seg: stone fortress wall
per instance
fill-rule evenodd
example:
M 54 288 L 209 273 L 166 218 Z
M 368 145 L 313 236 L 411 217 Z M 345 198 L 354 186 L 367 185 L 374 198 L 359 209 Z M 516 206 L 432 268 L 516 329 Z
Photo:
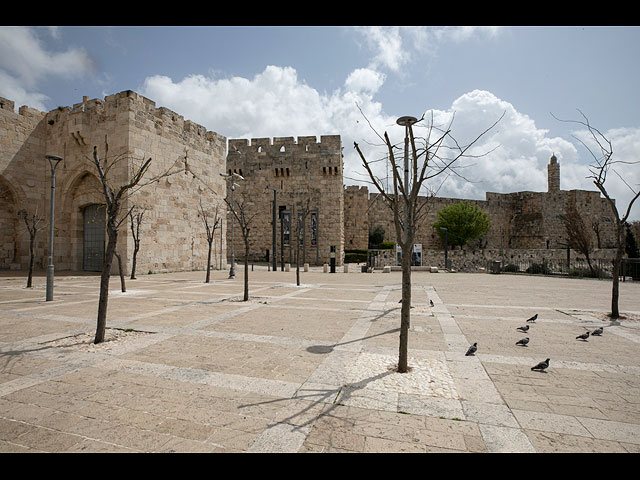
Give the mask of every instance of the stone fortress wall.
M 301 231 L 300 264 L 322 265 L 330 263 L 331 247 L 335 247 L 336 266 L 342 263 L 344 248 L 344 192 L 342 180 L 343 165 L 341 140 L 339 135 L 323 135 L 319 142 L 315 136 L 284 137 L 229 140 L 226 171 L 240 174 L 245 180 L 236 180 L 237 185 L 234 194 L 236 202 L 245 202 L 247 211 L 256 213 L 249 236 L 250 252 L 249 259 L 253 261 L 265 261 L 268 255 L 271 263 L 273 252 L 272 242 L 273 190 L 266 187 L 275 188 L 277 205 L 276 222 L 277 263 L 279 268 L 283 252 L 285 264 L 296 264 L 297 215 L 305 210 L 308 202 L 310 212 Z M 234 235 L 234 245 L 236 259 L 243 259 L 245 250 L 242 234 L 236 223 Z M 287 240 L 286 229 L 286 215 L 290 220 L 289 236 Z M 231 244 L 231 232 L 227 229 L 227 240 Z M 280 216 L 281 210 L 285 216 L 285 220 L 281 223 Z M 227 221 L 232 220 L 229 212 Z
M 507 257 L 520 257 L 523 250 L 536 250 L 535 257 L 539 257 L 547 250 L 565 250 L 566 232 L 562 216 L 572 204 L 580 214 L 589 229 L 594 223 L 599 231 L 599 240 L 594 232 L 594 245 L 606 257 L 604 250 L 614 247 L 614 229 L 615 221 L 609 205 L 598 191 L 576 190 L 560 190 L 560 168 L 556 158 L 552 155 L 548 168 L 548 192 L 519 192 L 503 194 L 487 192 L 485 200 L 466 200 L 481 208 L 489 215 L 492 226 L 491 231 L 479 239 L 471 241 L 466 250 L 473 250 L 477 259 L 477 250 L 486 250 L 493 259 L 496 251 L 507 252 Z M 348 249 L 366 249 L 368 245 L 368 231 L 379 225 L 385 230 L 385 241 L 395 241 L 395 231 L 391 212 L 377 192 L 369 192 L 367 187 L 347 186 L 345 190 L 345 243 Z M 444 244 L 431 224 L 437 220 L 437 211 L 450 204 L 459 202 L 463 199 L 435 197 L 429 199 L 428 215 L 418 228 L 416 243 L 422 245 L 424 262 L 431 256 L 442 257 Z M 563 252 L 557 252 L 560 257 Z
M 83 270 L 86 251 L 86 206 L 105 203 L 91 158 L 94 144 L 101 158 L 127 158 L 111 174 L 122 183 L 133 167 L 149 157 L 153 158 L 148 176 L 158 175 L 175 163 L 182 171 L 138 191 L 122 208 L 135 204 L 149 208 L 142 229 L 142 245 L 138 257 L 138 271 L 142 273 L 206 268 L 207 243 L 198 204 L 208 209 L 218 204 L 222 219 L 222 230 L 217 230 L 212 264 L 227 269 L 232 235 L 230 211 L 224 201 L 230 183 L 219 174 L 236 172 L 245 179 L 236 181 L 235 200 L 246 204 L 248 215 L 255 215 L 249 238 L 250 261 L 272 260 L 272 188 L 276 188 L 277 263 L 295 264 L 297 219 L 309 200 L 310 214 L 306 219 L 300 252 L 300 264 L 322 265 L 330 262 L 333 246 L 337 266 L 342 264 L 345 250 L 368 249 L 369 230 L 382 225 L 387 242 L 396 240 L 392 217 L 377 192 L 369 192 L 367 187 L 343 185 L 343 159 L 340 135 L 236 139 L 227 139 L 130 90 L 98 99 L 83 98 L 81 103 L 44 112 L 23 106 L 15 114 L 13 102 L 0 97 L 0 269 L 26 269 L 29 257 L 28 235 L 17 213 L 19 209 L 36 210 L 44 219 L 44 229 L 38 234 L 35 253 L 36 269 L 47 267 L 51 172 L 45 154 L 60 155 L 63 159 L 56 171 L 55 270 Z M 489 214 L 493 226 L 490 232 L 467 247 L 475 259 L 483 251 L 519 258 L 527 251 L 561 255 L 567 238 L 561 216 L 573 204 L 588 224 L 598 224 L 600 253 L 613 246 L 613 219 L 610 207 L 597 191 L 560 190 L 560 167 L 554 155 L 548 165 L 548 192 L 487 193 L 485 200 L 470 200 Z M 438 210 L 461 199 L 429 198 L 429 213 L 419 228 L 416 242 L 424 248 L 423 264 L 442 256 L 443 244 L 430 224 L 436 220 Z M 127 225 L 122 226 L 118 247 L 128 272 L 134 245 Z M 241 230 L 236 221 L 233 234 L 235 259 L 241 263 L 245 250 Z M 290 221 L 287 240 L 282 229 L 281 213 Z
M 81 103 L 43 113 L 25 106 L 14 112 L 14 102 L 0 98 L 0 189 L 3 193 L 0 202 L 0 269 L 25 269 L 28 265 L 28 235 L 16 212 L 22 208 L 43 215 L 45 229 L 39 232 L 35 250 L 36 268 L 46 268 L 48 251 L 48 232 L 51 186 L 51 173 L 45 154 L 57 155 L 63 158 L 56 170 L 54 260 L 55 270 L 82 270 L 87 249 L 85 207 L 105 202 L 95 168 L 91 161 L 94 144 L 101 159 L 121 159 L 110 173 L 114 184 L 122 184 L 134 167 L 151 156 L 152 162 L 145 179 L 160 174 L 176 163 L 183 171 L 137 191 L 123 205 L 123 212 L 134 204 L 148 208 L 141 231 L 142 243 L 137 262 L 138 273 L 199 269 L 206 267 L 207 249 L 206 238 L 196 206 L 201 198 L 207 203 L 224 198 L 225 190 L 224 180 L 217 174 L 225 167 L 226 138 L 202 127 L 165 108 L 156 108 L 154 102 L 132 91 L 125 91 L 107 97 L 103 100 L 84 97 Z M 128 223 L 123 223 L 116 248 L 125 262 L 125 270 L 129 272 L 133 245 Z M 224 243 L 221 258 L 226 258 Z

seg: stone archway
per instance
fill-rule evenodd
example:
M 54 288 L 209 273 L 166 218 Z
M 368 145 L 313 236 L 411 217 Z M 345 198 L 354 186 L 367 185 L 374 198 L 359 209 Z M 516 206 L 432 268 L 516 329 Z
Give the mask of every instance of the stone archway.
M 94 222 L 89 226 L 92 258 L 96 259 L 96 243 L 100 239 L 95 235 L 100 225 L 95 223 L 96 218 L 94 210 L 98 209 L 90 206 L 104 204 L 104 200 L 101 183 L 95 175 L 88 171 L 83 171 L 71 179 L 63 189 L 64 195 L 63 215 L 65 220 L 64 230 L 67 241 L 59 250 L 64 259 L 59 260 L 64 263 L 64 270 L 85 270 L 85 215 L 89 206 L 92 216 L 87 219 Z M 91 261 L 89 271 L 96 271 Z
M 0 177 L 0 270 L 11 269 L 15 269 L 19 263 L 19 253 L 18 255 L 19 241 L 18 237 L 19 231 L 19 219 L 17 215 L 17 196 L 14 190 L 1 174 Z

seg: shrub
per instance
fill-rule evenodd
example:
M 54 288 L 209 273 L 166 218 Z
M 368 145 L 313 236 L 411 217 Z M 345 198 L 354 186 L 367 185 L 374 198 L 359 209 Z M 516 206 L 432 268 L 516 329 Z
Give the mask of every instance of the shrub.
M 504 272 L 518 272 L 520 271 L 518 266 L 514 264 L 508 264 L 501 270 Z
M 534 263 L 526 269 L 526 273 L 533 274 L 545 274 L 545 275 L 550 273 L 550 271 L 546 264 L 540 264 Z
M 384 241 L 386 242 L 381 242 L 379 246 L 380 249 L 392 249 L 395 247 L 395 243 L 391 241 Z

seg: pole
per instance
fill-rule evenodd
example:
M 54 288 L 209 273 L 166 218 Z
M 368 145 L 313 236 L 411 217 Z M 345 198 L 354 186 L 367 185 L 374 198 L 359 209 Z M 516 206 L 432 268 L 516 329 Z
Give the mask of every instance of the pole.
M 409 125 L 406 123 L 405 130 L 404 155 L 404 187 L 405 193 L 404 226 L 404 230 L 403 241 L 405 246 L 407 245 L 408 233 L 408 192 L 409 175 L 408 156 L 408 133 Z
M 51 195 L 50 218 L 50 228 L 49 249 L 48 264 L 46 282 L 46 301 L 53 301 L 53 296 L 54 266 L 53 262 L 54 248 L 54 224 L 55 202 L 55 170 L 58 164 L 63 158 L 53 155 L 45 155 L 50 164 L 51 174 Z
M 283 220 L 284 222 L 283 216 L 281 211 L 280 214 L 281 238 L 280 242 L 281 246 L 280 252 L 281 258 L 281 271 L 284 272 L 284 228 Z
M 232 243 L 231 248 L 232 252 L 231 257 L 231 265 L 230 269 L 229 278 L 235 278 L 235 267 L 234 244 L 234 226 L 235 220 L 234 222 L 235 217 L 234 206 L 234 197 L 235 185 L 232 177 L 231 181 L 232 199 L 231 205 L 232 209 Z
M 273 198 L 272 221 L 272 247 L 273 251 L 272 262 L 272 267 L 274 272 L 277 271 L 277 248 L 276 233 L 277 229 L 276 224 L 277 199 L 277 192 L 275 188 L 267 186 L 267 189 L 273 190 Z

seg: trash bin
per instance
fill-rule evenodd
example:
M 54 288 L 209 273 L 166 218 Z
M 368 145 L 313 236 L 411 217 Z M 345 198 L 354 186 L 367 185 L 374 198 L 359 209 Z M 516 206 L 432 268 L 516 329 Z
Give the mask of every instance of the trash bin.
M 502 262 L 500 261 L 493 261 L 491 265 L 491 273 L 496 274 L 502 273 L 501 272 L 501 266 Z

